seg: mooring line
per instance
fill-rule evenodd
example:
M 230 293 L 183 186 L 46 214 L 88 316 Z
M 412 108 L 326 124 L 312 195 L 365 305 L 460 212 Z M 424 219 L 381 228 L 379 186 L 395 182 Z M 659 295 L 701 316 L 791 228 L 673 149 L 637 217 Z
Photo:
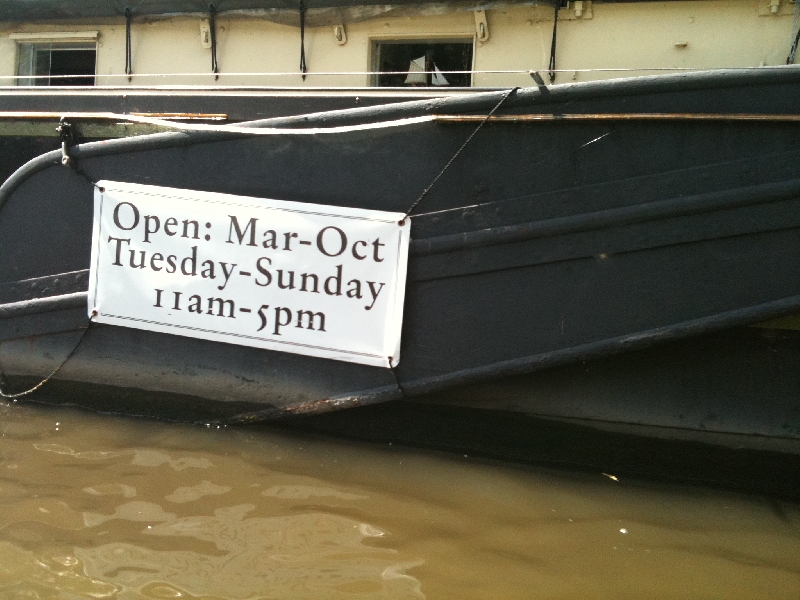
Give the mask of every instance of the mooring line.
M 490 118 L 506 101 L 510 96 L 521 88 L 515 87 L 508 91 L 483 119 L 452 157 L 445 165 L 428 186 L 423 191 L 406 212 L 404 217 L 408 218 L 413 210 L 417 207 L 450 166 L 472 140 L 478 132 Z
M 16 401 L 17 398 L 28 395 L 40 388 L 50 380 L 66 363 L 70 359 L 81 344 L 91 324 L 89 322 L 83 330 L 76 344 L 65 358 L 50 374 L 37 384 L 31 388 L 25 391 L 13 394 L 10 394 L 3 390 L 6 379 L 5 374 L 0 371 L 0 397 Z

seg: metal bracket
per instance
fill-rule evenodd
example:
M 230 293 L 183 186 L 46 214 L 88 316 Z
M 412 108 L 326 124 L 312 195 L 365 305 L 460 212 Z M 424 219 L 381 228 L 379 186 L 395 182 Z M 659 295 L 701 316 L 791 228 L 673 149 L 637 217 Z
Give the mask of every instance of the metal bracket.
M 75 133 L 72 124 L 62 118 L 56 130 L 58 131 L 61 144 L 62 156 L 61 163 L 65 166 L 71 166 L 73 161 L 69 154 L 69 146 L 73 145 L 75 140 Z
M 211 33 L 209 21 L 206 19 L 200 21 L 200 39 L 201 47 L 205 49 L 211 49 Z
M 795 0 L 758 0 L 758 16 L 774 17 L 791 16 L 793 15 L 796 2 Z
M 477 42 L 483 43 L 489 40 L 489 32 L 488 23 L 485 10 L 475 10 L 474 14 Z
M 343 23 L 333 27 L 333 34 L 336 41 L 339 45 L 345 45 L 347 42 L 347 37 L 346 30 Z

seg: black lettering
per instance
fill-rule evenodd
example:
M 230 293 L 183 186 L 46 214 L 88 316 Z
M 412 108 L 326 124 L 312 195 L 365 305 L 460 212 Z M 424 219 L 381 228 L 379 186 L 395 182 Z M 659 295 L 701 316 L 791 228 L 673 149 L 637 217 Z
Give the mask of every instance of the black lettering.
M 319 293 L 318 287 L 319 279 L 317 275 L 312 273 L 302 273 L 301 276 L 301 284 L 300 291 L 311 291 L 315 293 Z M 313 289 L 311 290 L 307 289 L 307 283 L 310 278 L 313 278 Z
M 376 282 L 367 281 L 367 283 L 369 288 L 372 295 L 373 301 L 369 306 L 365 306 L 365 310 L 371 310 L 375 303 L 381 291 L 385 284 L 381 282 L 379 286 L 376 291 L 375 286 Z
M 157 232 L 160 228 L 160 221 L 157 216 L 153 215 L 146 215 L 144 219 L 145 224 L 144 241 L 146 243 L 150 243 L 149 235 Z M 154 229 L 151 229 L 150 225 L 153 220 L 155 224 Z
M 276 242 L 277 238 L 277 234 L 275 230 L 268 230 L 264 232 L 264 236 L 266 239 L 262 242 L 262 246 L 265 248 L 277 249 L 277 244 Z
M 181 272 L 186 275 L 196 276 L 197 256 L 197 246 L 193 246 L 191 256 L 185 257 L 181 262 Z M 188 260 L 191 264 L 191 271 L 187 271 L 186 266 Z
M 337 274 L 333 276 L 327 277 L 324 283 L 324 288 L 325 292 L 329 295 L 341 296 L 342 274 L 342 265 L 338 265 L 336 268 L 337 270 Z M 333 280 L 336 286 L 334 292 L 330 289 L 329 285 Z
M 161 304 L 161 298 L 163 291 L 164 290 L 159 289 L 155 289 L 156 293 L 157 291 L 156 298 L 156 303 L 152 306 L 157 307 L 162 307 Z
M 111 236 L 109 236 L 108 240 L 109 244 L 112 240 L 117 242 L 115 256 L 115 260 L 112 264 L 116 266 L 123 266 L 120 261 L 121 249 L 121 243 L 124 242 L 130 245 L 130 238 L 124 239 L 119 238 L 115 238 Z
M 319 331 L 325 331 L 325 317 L 324 313 L 320 312 L 313 313 L 312 311 L 300 310 L 297 313 L 297 328 L 303 328 L 303 316 L 308 316 L 308 324 L 307 329 L 314 330 L 315 317 L 319 317 L 320 322 Z
M 255 234 L 257 218 L 251 218 L 243 230 L 240 227 L 237 217 L 233 215 L 229 215 L 230 220 L 229 235 L 227 242 L 233 244 L 232 238 L 234 231 L 239 244 L 241 245 L 249 231 L 250 238 L 247 245 L 252 246 L 256 246 L 255 239 Z
M 139 221 L 139 212 L 136 206 L 129 202 L 122 202 L 115 207 L 113 214 L 113 220 L 116 226 L 120 229 L 128 231 L 134 229 L 138 225 Z M 124 205 L 130 206 L 133 211 L 133 215 L 134 219 L 133 224 L 129 227 L 124 227 L 120 222 L 119 218 L 119 214 L 120 208 Z
M 201 278 L 207 278 L 214 279 L 216 278 L 215 273 L 215 265 L 214 261 L 210 260 L 205 260 L 202 264 L 205 268 L 201 272 Z
M 265 314 L 265 310 L 269 308 L 269 305 L 263 304 L 258 311 L 258 313 L 261 319 L 261 325 L 257 331 L 262 331 L 266 327 L 267 323 L 267 318 Z
M 188 311 L 200 314 L 202 314 L 202 298 L 198 295 L 193 295 L 188 299 L 191 303 L 188 308 Z
M 220 261 L 220 265 L 222 269 L 225 280 L 221 286 L 217 286 L 219 290 L 224 290 L 234 270 L 237 265 L 231 262 L 230 269 L 227 268 L 228 264 L 224 262 Z
M 357 279 L 353 279 L 348 282 L 349 287 L 346 294 L 349 298 L 362 298 L 361 289 L 361 282 Z
M 289 308 L 279 307 L 275 307 L 275 320 L 274 335 L 281 335 L 278 330 L 282 327 L 287 325 L 291 323 L 292 317 L 292 313 Z M 283 313 L 286 317 L 285 321 L 281 321 L 280 316 Z
M 197 221 L 193 220 L 183 220 L 183 232 L 181 237 L 187 238 L 191 237 L 194 239 L 199 239 L 199 225 Z M 193 225 L 193 230 L 194 232 L 192 236 L 188 236 L 188 229 L 189 225 Z
M 179 307 L 180 301 L 180 296 L 183 294 L 180 292 L 173 292 L 174 296 L 174 304 L 173 309 L 176 310 L 180 310 L 180 305 Z
M 145 255 L 145 251 L 140 251 L 140 263 L 138 264 L 134 263 L 136 251 L 134 250 L 130 250 L 130 258 L 129 263 L 131 268 L 136 268 L 145 269 L 145 263 L 146 259 Z
M 267 257 L 260 257 L 257 262 L 256 265 L 259 272 L 266 277 L 266 282 L 262 284 L 256 276 L 255 283 L 261 287 L 265 287 L 271 284 L 272 280 L 272 276 L 270 272 L 264 267 L 263 268 L 260 261 L 265 260 L 271 265 L 271 259 Z
M 372 243 L 372 244 L 374 248 L 374 252 L 373 257 L 375 262 L 383 262 L 384 259 L 378 257 L 379 249 L 379 247 L 383 247 L 386 245 L 384 244 L 379 242 L 379 238 Z
M 171 274 L 177 271 L 176 255 L 169 255 L 167 258 L 168 267 L 166 268 L 166 272 Z
M 284 250 L 291 251 L 290 244 L 292 238 L 294 238 L 299 237 L 297 233 L 286 232 L 285 235 L 284 233 L 285 239 Z
M 178 222 L 176 218 L 170 217 L 165 221 L 164 226 L 164 231 L 168 236 L 172 236 L 176 235 L 177 231 L 170 229 L 176 226 Z
M 217 307 L 218 311 L 216 316 L 224 316 L 224 307 L 228 306 L 229 312 L 228 317 L 235 318 L 234 314 L 235 306 L 233 300 L 225 300 L 221 298 L 216 298 L 208 297 L 208 309 L 206 314 L 213 314 L 214 303 L 217 303 Z
M 278 287 L 282 289 L 294 289 L 294 279 L 295 271 L 288 271 L 289 275 L 289 280 L 288 285 L 284 285 L 283 278 L 284 271 L 281 269 L 277 270 L 278 276 Z
M 316 241 L 316 245 L 320 252 L 329 257 L 335 257 L 341 255 L 347 247 L 347 236 L 342 230 L 334 226 L 329 226 L 322 229 L 318 234 Z M 325 247 L 324 242 L 324 233 L 329 230 L 334 230 L 339 234 L 340 248 L 336 253 L 329 253 Z
M 367 246 L 367 242 L 359 240 L 354 243 L 352 249 L 352 255 L 358 260 L 362 260 L 366 258 L 366 255 L 362 255 L 358 253 L 357 252 L 357 247 L 362 244 L 365 248 Z
M 150 266 L 152 270 L 158 272 L 164 268 L 156 265 L 157 262 L 163 262 L 164 258 L 161 253 L 155 252 L 151 257 Z

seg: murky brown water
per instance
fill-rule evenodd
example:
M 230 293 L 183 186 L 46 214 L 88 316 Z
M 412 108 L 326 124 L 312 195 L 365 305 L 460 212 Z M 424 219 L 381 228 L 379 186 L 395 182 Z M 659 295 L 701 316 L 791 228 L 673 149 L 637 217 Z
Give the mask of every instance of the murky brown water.
M 753 496 L 611 479 L 605 475 L 555 472 L 389 446 L 347 443 L 262 428 L 221 430 L 97 416 L 77 412 L 13 405 L 0 408 L 0 598 L 196 598 L 245 599 L 432 598 L 800 598 L 800 505 Z

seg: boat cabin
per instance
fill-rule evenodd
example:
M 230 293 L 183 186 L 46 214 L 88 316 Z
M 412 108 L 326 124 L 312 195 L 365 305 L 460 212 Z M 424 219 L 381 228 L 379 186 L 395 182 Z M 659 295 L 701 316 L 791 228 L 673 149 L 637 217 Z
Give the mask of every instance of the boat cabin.
M 679 1 L 547 0 L 487 2 L 394 0 L 390 3 L 365 0 L 137 0 L 110 2 L 103 0 L 6 0 L 0 7 L 0 86 L 81 86 L 126 87 L 193 86 L 296 88 L 435 88 L 438 93 L 454 88 L 487 88 L 532 85 L 531 72 L 538 72 L 546 83 L 565 83 L 685 70 L 774 66 L 794 63 L 797 35 L 797 5 L 789 0 L 685 0 Z

